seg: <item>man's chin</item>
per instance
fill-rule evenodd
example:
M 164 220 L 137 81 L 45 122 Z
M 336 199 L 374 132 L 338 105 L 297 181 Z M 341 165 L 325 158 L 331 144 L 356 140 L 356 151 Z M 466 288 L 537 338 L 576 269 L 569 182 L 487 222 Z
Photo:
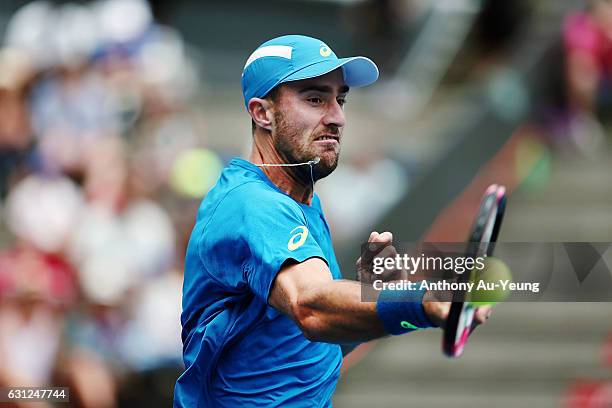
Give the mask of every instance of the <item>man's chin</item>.
M 314 176 L 315 180 L 319 180 L 326 177 L 332 173 L 336 168 L 338 164 L 338 160 L 339 156 L 335 153 L 332 158 L 331 155 L 324 154 L 324 155 L 319 156 L 320 160 L 318 164 L 315 165 L 313 169 L 314 171 Z

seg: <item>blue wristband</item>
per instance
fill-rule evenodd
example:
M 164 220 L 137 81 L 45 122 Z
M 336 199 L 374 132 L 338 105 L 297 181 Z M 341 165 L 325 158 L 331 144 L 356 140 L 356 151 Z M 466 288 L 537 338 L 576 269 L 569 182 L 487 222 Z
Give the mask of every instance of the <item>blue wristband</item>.
M 393 335 L 401 335 L 419 329 L 434 327 L 425 314 L 422 304 L 422 299 L 426 291 L 408 290 L 401 291 L 397 290 L 384 290 L 380 292 L 377 302 L 377 313 L 386 331 Z

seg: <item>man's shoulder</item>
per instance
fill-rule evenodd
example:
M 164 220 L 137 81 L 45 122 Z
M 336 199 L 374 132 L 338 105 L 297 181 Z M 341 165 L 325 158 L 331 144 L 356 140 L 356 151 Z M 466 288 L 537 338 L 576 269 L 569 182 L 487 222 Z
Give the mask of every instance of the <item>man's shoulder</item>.
M 238 217 L 242 214 L 256 215 L 260 213 L 273 212 L 283 208 L 292 212 L 301 212 L 299 205 L 292 199 L 256 175 L 251 174 L 247 171 L 237 177 L 234 173 L 239 170 L 228 168 L 227 174 L 223 175 L 215 187 L 210 190 L 200 209 L 201 218 L 209 218 L 214 216 L 215 218 Z
M 247 180 L 233 186 L 225 191 L 221 201 L 222 207 L 235 210 L 240 209 L 248 211 L 259 211 L 281 207 L 289 207 L 295 209 L 299 209 L 298 205 L 293 199 L 274 188 L 264 181 L 255 179 L 253 180 Z

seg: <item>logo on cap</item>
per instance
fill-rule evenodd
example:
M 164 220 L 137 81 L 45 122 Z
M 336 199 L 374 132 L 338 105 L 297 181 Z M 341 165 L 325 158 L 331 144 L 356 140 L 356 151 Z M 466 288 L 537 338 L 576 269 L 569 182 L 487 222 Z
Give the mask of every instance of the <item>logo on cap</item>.
M 325 45 L 322 45 L 320 49 L 320 55 L 324 57 L 327 57 L 331 55 L 331 49 Z

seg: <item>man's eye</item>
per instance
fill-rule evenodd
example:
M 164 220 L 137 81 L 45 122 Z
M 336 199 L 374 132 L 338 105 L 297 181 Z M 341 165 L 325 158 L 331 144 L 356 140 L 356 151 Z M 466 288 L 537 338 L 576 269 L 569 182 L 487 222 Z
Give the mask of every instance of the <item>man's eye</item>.
M 321 98 L 317 97 L 312 97 L 308 98 L 308 101 L 315 104 L 321 104 L 323 102 Z
M 346 103 L 346 99 L 343 98 L 339 98 L 337 101 L 337 102 L 340 106 L 344 106 Z

